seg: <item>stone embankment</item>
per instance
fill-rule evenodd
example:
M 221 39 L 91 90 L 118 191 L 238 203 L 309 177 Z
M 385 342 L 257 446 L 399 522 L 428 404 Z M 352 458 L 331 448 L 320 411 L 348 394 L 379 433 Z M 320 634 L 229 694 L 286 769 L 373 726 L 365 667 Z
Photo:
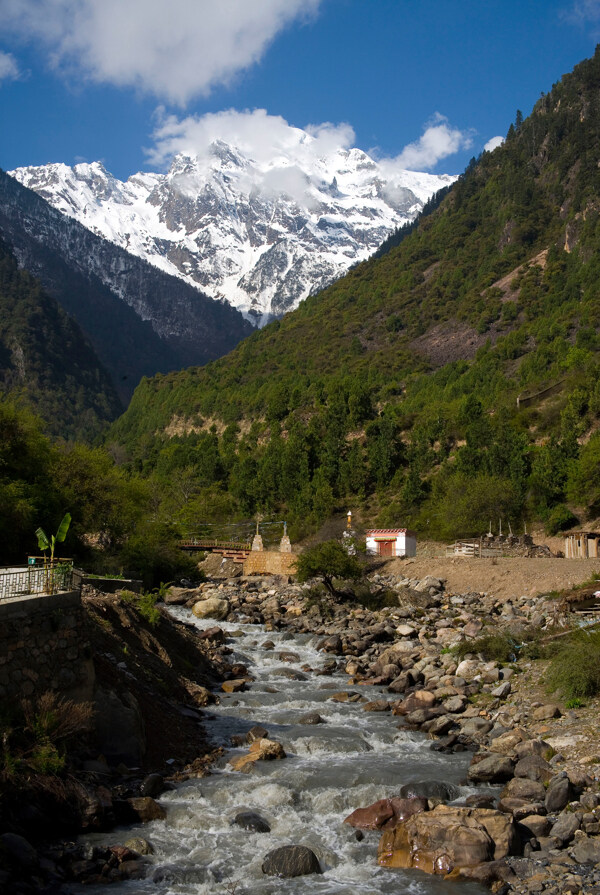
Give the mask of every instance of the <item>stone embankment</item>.
M 554 635 L 565 619 L 557 616 L 555 601 L 532 595 L 500 601 L 488 593 L 447 594 L 442 581 L 430 576 L 420 580 L 372 574 L 370 600 L 384 599 L 387 608 L 373 611 L 351 602 L 335 606 L 317 601 L 307 587 L 281 583 L 272 578 L 229 579 L 209 582 L 195 592 L 173 591 L 168 600 L 187 604 L 198 617 L 254 622 L 272 630 L 319 634 L 324 660 L 321 673 L 346 672 L 348 688 L 336 698 L 364 702 L 364 711 L 389 711 L 403 719 L 401 723 L 428 734 L 429 748 L 444 752 L 473 752 L 467 781 L 476 791 L 460 804 L 454 792 L 429 792 L 414 785 L 355 813 L 345 820 L 354 827 L 382 830 L 377 859 L 382 866 L 419 868 L 427 872 L 486 883 L 494 892 L 537 893 L 600 893 L 600 757 L 597 750 L 596 703 L 572 711 L 553 701 L 537 683 L 542 663 L 515 655 L 503 664 L 464 650 L 458 659 L 451 648 L 490 633 L 512 634 L 517 640 Z M 368 703 L 359 690 L 364 683 L 382 687 L 382 698 Z M 235 669 L 235 685 L 242 688 L 251 680 L 242 666 Z M 252 747 L 248 759 L 239 763 L 242 771 L 268 741 L 261 739 Z

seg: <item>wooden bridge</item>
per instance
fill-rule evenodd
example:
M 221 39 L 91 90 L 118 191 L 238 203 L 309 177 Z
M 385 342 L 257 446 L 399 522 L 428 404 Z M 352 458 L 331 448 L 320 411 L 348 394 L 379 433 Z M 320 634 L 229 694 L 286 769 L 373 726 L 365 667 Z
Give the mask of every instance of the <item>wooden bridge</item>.
M 189 537 L 179 542 L 180 549 L 192 552 L 199 551 L 217 553 L 237 563 L 243 563 L 251 551 L 251 543 L 247 542 L 240 542 L 198 537 Z

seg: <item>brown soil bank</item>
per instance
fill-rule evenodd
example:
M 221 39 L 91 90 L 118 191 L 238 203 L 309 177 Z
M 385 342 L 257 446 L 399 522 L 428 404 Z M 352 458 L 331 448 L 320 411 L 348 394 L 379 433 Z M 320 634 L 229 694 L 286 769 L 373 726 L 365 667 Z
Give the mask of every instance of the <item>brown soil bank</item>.
M 389 560 L 382 571 L 386 574 L 422 579 L 427 575 L 446 580 L 447 593 L 483 592 L 492 594 L 501 599 L 548 593 L 555 590 L 566 590 L 589 579 L 593 572 L 600 571 L 600 559 L 523 558 L 519 557 L 480 558 L 429 556 L 417 556 L 413 558 Z

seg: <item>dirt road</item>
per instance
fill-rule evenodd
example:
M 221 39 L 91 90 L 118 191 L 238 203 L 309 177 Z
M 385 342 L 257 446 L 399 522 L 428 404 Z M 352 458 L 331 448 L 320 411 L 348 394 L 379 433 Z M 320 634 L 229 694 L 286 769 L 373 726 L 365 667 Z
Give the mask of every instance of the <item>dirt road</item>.
M 543 594 L 555 590 L 564 590 L 589 579 L 593 572 L 600 571 L 600 559 L 522 558 L 501 557 L 497 558 L 476 558 L 418 555 L 414 558 L 390 560 L 381 571 L 390 574 L 421 579 L 428 574 L 446 580 L 446 592 L 455 593 L 480 592 L 491 593 L 504 600 L 516 596 Z

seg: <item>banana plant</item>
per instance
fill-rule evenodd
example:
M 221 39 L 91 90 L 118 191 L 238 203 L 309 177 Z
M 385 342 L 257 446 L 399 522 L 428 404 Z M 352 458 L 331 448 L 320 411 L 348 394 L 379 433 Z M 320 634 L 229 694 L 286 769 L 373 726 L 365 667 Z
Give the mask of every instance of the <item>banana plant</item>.
M 55 545 L 58 543 L 64 542 L 71 522 L 71 515 L 67 512 L 64 516 L 58 528 L 56 535 L 51 535 L 49 538 L 41 527 L 37 529 L 35 533 L 38 540 L 38 548 L 44 552 L 44 567 L 46 584 L 45 586 L 46 592 L 52 594 L 54 587 L 54 582 L 53 573 Z M 50 550 L 50 575 L 48 571 L 47 550 Z

